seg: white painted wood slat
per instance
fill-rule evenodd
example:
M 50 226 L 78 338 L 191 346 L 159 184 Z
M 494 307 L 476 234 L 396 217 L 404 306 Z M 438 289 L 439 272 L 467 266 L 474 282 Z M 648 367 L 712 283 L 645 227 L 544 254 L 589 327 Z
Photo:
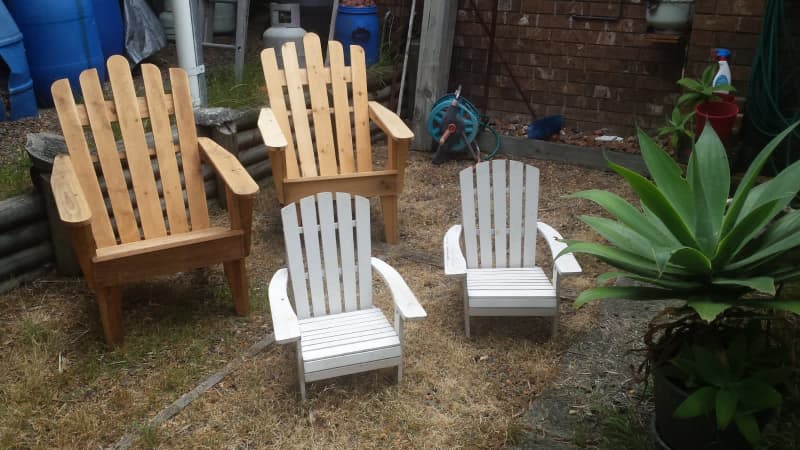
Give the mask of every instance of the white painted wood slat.
M 508 267 L 522 267 L 522 227 L 523 199 L 523 164 L 518 161 L 510 161 L 509 174 L 509 256 Z
M 341 285 L 339 275 L 339 260 L 336 245 L 336 234 L 334 213 L 333 196 L 330 192 L 325 192 L 317 195 L 317 204 L 319 211 L 319 222 L 322 245 L 322 255 L 325 277 L 325 284 L 326 288 L 328 309 L 330 314 L 335 314 L 342 311 L 341 294 Z
M 354 354 L 307 362 L 306 369 L 305 380 L 310 382 L 328 378 L 377 369 L 396 366 L 402 364 L 402 349 L 398 346 Z
M 354 237 L 353 218 L 350 196 L 344 193 L 336 193 L 336 203 L 339 226 L 338 232 L 341 257 L 342 275 L 342 286 L 344 302 L 344 310 L 350 312 L 358 309 L 356 283 L 356 267 Z
M 318 232 L 303 232 L 303 239 L 305 250 L 307 268 L 313 316 L 326 315 L 325 295 L 323 286 L 321 258 Z M 315 197 L 310 195 L 300 200 L 301 219 L 303 224 L 318 224 Z
M 461 171 L 460 176 L 461 199 L 462 209 L 462 221 L 467 268 L 477 268 L 478 266 L 476 225 L 474 176 L 472 168 L 468 168 Z
M 394 335 L 377 339 L 370 339 L 354 342 L 348 342 L 340 346 L 325 347 L 320 349 L 310 350 L 303 349 L 303 358 L 308 367 L 308 362 L 319 359 L 328 358 L 373 350 L 390 347 L 400 347 L 400 342 L 398 337 L 395 332 Z M 310 371 L 307 366 L 306 372 Z
M 490 180 L 490 162 L 476 164 L 476 182 L 477 198 L 478 220 L 480 267 L 493 267 L 492 251 L 493 251 L 491 227 L 491 200 L 490 191 L 491 187 Z
M 492 160 L 492 188 L 494 221 L 493 230 L 495 231 L 494 235 L 495 257 L 495 267 L 507 267 L 506 226 L 507 211 L 506 204 L 506 160 Z
M 525 169 L 525 207 L 523 257 L 523 266 L 532 268 L 535 264 L 536 238 L 536 227 L 538 211 L 539 179 L 539 169 L 529 165 Z
M 304 319 L 311 316 L 308 300 L 308 294 L 299 229 L 295 204 L 290 204 L 283 208 L 281 211 L 288 266 L 292 289 L 293 298 L 297 314 L 300 319 Z
M 358 283 L 359 293 L 359 309 L 368 308 L 372 306 L 372 292 L 371 255 L 371 236 L 369 202 L 365 197 L 355 196 L 356 225 L 357 255 Z

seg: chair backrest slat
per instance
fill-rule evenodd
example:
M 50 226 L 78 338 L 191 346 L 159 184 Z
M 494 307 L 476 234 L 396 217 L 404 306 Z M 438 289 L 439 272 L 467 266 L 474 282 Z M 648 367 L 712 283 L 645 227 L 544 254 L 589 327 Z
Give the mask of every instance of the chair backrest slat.
M 116 109 L 113 100 L 106 100 L 103 102 L 107 117 L 110 122 L 117 122 L 118 120 Z M 83 126 L 89 126 L 90 124 L 88 115 L 85 104 L 77 104 L 76 106 L 79 119 Z M 142 119 L 149 118 L 149 112 L 147 108 L 147 100 L 143 97 L 138 97 L 137 101 L 139 105 L 139 109 L 142 114 Z M 175 114 L 172 108 L 173 103 L 171 94 L 164 94 L 167 104 L 168 104 L 167 111 L 169 115 Z
M 319 167 L 319 175 L 328 176 L 338 174 L 338 170 L 331 121 L 328 94 L 328 85 L 331 81 L 330 72 L 325 72 L 319 37 L 313 33 L 308 33 L 304 36 L 303 41 L 306 58 L 306 67 L 308 78 L 308 84 L 314 128 L 317 156 Z
M 282 57 L 286 79 L 290 106 L 293 113 L 291 117 L 295 132 L 295 138 L 302 176 L 317 176 L 318 174 L 314 153 L 307 113 L 304 87 L 298 75 L 299 68 L 296 50 L 294 42 L 287 42 L 282 45 Z
M 491 207 L 491 195 L 490 164 L 479 164 L 476 168 L 476 182 L 478 218 L 479 250 L 481 267 L 493 267 L 492 223 Z
M 467 264 L 469 268 L 474 268 L 478 267 L 477 239 L 477 234 L 475 210 L 476 199 L 475 198 L 474 172 L 472 168 L 461 170 L 460 176 L 462 215 L 462 224 Z
M 535 264 L 536 242 L 536 236 L 538 215 L 539 179 L 539 170 L 532 166 L 525 166 L 525 214 L 523 254 L 523 266 L 530 267 Z
M 189 231 L 181 181 L 173 141 L 171 124 L 164 97 L 164 87 L 160 71 L 155 65 L 145 64 L 141 66 L 148 109 L 158 164 L 159 176 L 169 227 L 171 233 L 181 233 Z
M 347 312 L 358 310 L 356 282 L 356 268 L 354 231 L 352 224 L 354 219 L 350 196 L 347 194 L 336 192 L 336 208 L 339 226 L 338 229 L 339 248 L 341 255 L 342 283 L 342 287 L 344 302 L 344 310 Z
M 315 226 L 319 223 L 316 208 L 316 199 L 313 197 L 306 197 L 300 200 L 301 219 L 304 229 L 303 236 L 306 258 L 306 265 L 312 302 L 312 310 L 314 316 L 326 315 L 326 299 L 323 282 L 322 256 L 320 252 L 319 237 L 319 233 Z
M 538 168 L 516 161 L 496 160 L 477 164 L 475 168 L 464 169 L 460 174 L 462 205 L 462 221 L 467 268 L 478 268 L 533 267 L 535 263 L 539 174 Z
M 369 126 L 368 95 L 365 54 L 363 47 L 356 45 L 350 45 L 350 53 L 352 72 L 352 92 L 354 113 L 355 141 L 357 164 L 357 168 L 359 172 L 373 171 L 370 131 Z
M 371 235 L 369 201 L 363 197 L 356 196 L 355 207 L 356 254 L 357 258 L 356 262 L 358 274 L 359 304 L 361 309 L 367 308 L 372 306 L 372 286 L 371 263 Z
M 339 259 L 337 250 L 336 227 L 336 222 L 334 208 L 333 196 L 329 191 L 318 195 L 317 200 L 324 270 L 325 281 L 328 303 L 329 313 L 333 314 L 342 312 L 341 291 L 341 285 Z
M 181 68 L 170 68 L 169 72 L 174 104 L 175 120 L 178 133 L 181 158 L 182 171 L 184 175 L 189 213 L 192 231 L 209 228 L 209 217 L 200 157 L 197 141 L 197 134 L 187 73 Z
M 145 239 L 160 237 L 166 235 L 166 227 L 163 217 L 151 161 L 149 155 L 140 149 L 147 149 L 147 143 L 133 81 L 127 60 L 113 58 L 108 61 L 108 70 L 118 116 L 120 129 L 126 151 L 128 166 L 131 173 L 133 189 Z
M 101 167 L 106 192 L 110 201 L 120 241 L 126 243 L 141 240 L 141 235 L 135 217 L 128 186 L 119 154 L 110 119 L 108 118 L 104 96 L 96 70 L 87 70 L 80 74 L 79 78 L 87 117 L 95 144 L 97 157 Z
M 506 164 L 494 164 L 491 166 L 492 172 L 492 183 L 493 217 L 494 221 L 493 226 L 494 230 L 507 230 L 506 185 Z M 495 259 L 495 267 L 502 268 L 507 267 L 507 237 L 505 232 L 496 232 L 494 235 Z
M 348 92 L 348 76 L 352 73 L 351 68 L 344 65 L 343 46 L 337 41 L 329 41 L 328 46 L 328 51 L 330 66 L 337 144 L 340 173 L 345 174 L 355 173 L 356 169 L 353 151 L 353 143 L 351 125 L 351 109 Z
M 81 122 L 78 116 L 74 98 L 68 79 L 60 79 L 53 83 L 51 89 L 61 128 L 70 153 L 70 158 L 92 213 L 91 222 L 93 236 L 98 247 L 105 247 L 115 245 L 116 241 L 110 220 L 108 216 L 100 185 L 95 173 L 94 166 Z
M 283 87 L 286 83 L 286 77 L 284 71 L 278 69 L 276 54 L 274 48 L 268 48 L 262 51 L 261 56 L 262 67 L 264 74 L 266 87 L 269 98 L 269 105 L 286 139 L 287 145 L 285 153 L 286 176 L 290 179 L 297 179 L 300 175 L 290 121 L 285 102 Z
M 307 318 L 311 316 L 311 312 L 308 300 L 308 290 L 306 282 L 306 275 L 299 223 L 295 203 L 284 207 L 281 211 L 287 257 L 287 262 L 291 283 L 295 310 L 299 318 Z
M 335 201 L 332 193 L 321 193 L 304 198 L 281 209 L 289 270 L 295 309 L 300 319 L 372 307 L 372 288 L 369 201 L 365 198 L 344 193 L 336 193 Z M 351 204 L 355 199 L 355 209 Z M 302 225 L 297 218 L 302 217 Z
M 523 228 L 523 176 L 524 164 L 512 162 L 509 168 L 509 256 L 508 267 L 517 268 L 522 267 L 522 251 L 523 245 L 522 234 Z

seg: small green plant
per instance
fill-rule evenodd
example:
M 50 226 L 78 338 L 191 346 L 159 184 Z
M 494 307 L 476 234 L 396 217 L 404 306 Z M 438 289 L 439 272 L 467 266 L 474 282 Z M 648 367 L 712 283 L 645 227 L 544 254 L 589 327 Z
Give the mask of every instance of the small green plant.
M 789 377 L 789 371 L 784 365 L 788 356 L 777 347 L 771 345 L 765 335 L 755 330 L 736 330 L 732 333 L 716 333 L 706 338 L 705 342 L 685 345 L 670 362 L 680 372 L 683 383 L 691 393 L 675 410 L 674 415 L 680 418 L 690 418 L 713 413 L 719 430 L 725 430 L 731 423 L 735 424 L 741 434 L 753 445 L 760 440 L 760 427 L 757 419 L 760 413 L 777 410 L 782 404 L 783 396 L 777 388 L 785 384 Z M 725 339 L 718 339 L 722 335 L 727 335 Z
M 239 82 L 235 79 L 233 65 L 222 65 L 214 67 L 208 70 L 206 75 L 207 85 L 207 105 L 217 107 L 225 107 L 242 109 L 265 106 L 268 104 L 265 88 L 264 76 L 259 61 L 249 61 L 244 65 L 242 78 Z
M 694 111 L 684 114 L 680 108 L 676 106 L 672 111 L 671 116 L 667 118 L 666 125 L 657 130 L 657 137 L 669 136 L 669 144 L 671 148 L 678 151 L 680 142 L 684 139 L 694 140 L 694 133 L 691 128 L 691 120 L 694 115 Z
M 715 75 L 716 66 L 710 64 L 703 72 L 699 79 L 684 77 L 676 82 L 688 91 L 681 95 L 678 100 L 676 106 L 681 108 L 687 105 L 692 111 L 697 104 L 712 101 L 718 101 L 721 97 L 714 91 L 721 91 L 734 92 L 735 88 L 729 84 L 717 86 L 713 86 L 713 79 Z

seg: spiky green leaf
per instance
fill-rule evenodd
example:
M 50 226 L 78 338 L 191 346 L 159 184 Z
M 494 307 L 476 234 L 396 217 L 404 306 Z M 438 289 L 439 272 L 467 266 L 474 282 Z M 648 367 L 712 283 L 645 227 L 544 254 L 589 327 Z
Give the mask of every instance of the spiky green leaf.
M 733 391 L 725 389 L 721 389 L 716 393 L 715 404 L 715 412 L 717 423 L 717 428 L 721 430 L 725 430 L 735 416 L 738 399 L 738 394 Z
M 707 322 L 711 322 L 719 316 L 723 312 L 733 306 L 733 302 L 716 301 L 704 296 L 692 297 L 687 300 L 687 305 L 697 312 L 701 319 Z
M 676 238 L 683 244 L 687 246 L 698 248 L 699 246 L 687 224 L 674 206 L 656 186 L 648 180 L 639 174 L 612 162 L 608 162 L 609 166 L 616 172 L 625 178 L 644 204 L 671 230 Z
M 681 170 L 673 158 L 662 149 L 645 133 L 640 128 L 637 131 L 640 150 L 651 177 L 662 194 L 673 206 L 687 224 L 693 224 L 695 216 L 694 206 L 692 202 L 692 194 L 688 182 L 683 178 Z
M 782 142 L 784 138 L 794 131 L 794 129 L 800 124 L 800 120 L 781 132 L 767 144 L 751 163 L 741 180 L 725 215 L 723 222 L 721 233 L 724 236 L 732 229 L 739 219 L 739 215 L 747 196 L 764 166 L 772 154 Z
M 755 418 L 752 414 L 742 414 L 736 416 L 734 420 L 739 431 L 751 445 L 755 447 L 761 439 L 761 436 L 759 426 Z
M 670 289 L 664 289 L 648 287 L 632 286 L 615 286 L 611 287 L 598 287 L 590 288 L 582 292 L 574 302 L 574 307 L 579 308 L 585 304 L 592 301 L 610 299 L 645 300 L 658 300 L 675 299 L 675 291 Z
M 715 278 L 711 280 L 713 285 L 724 286 L 739 286 L 751 289 L 768 294 L 773 295 L 776 293 L 774 278 L 764 276 L 759 276 L 761 277 L 743 278 Z
M 713 264 L 716 269 L 723 269 L 750 241 L 774 216 L 774 205 L 782 200 L 774 200 L 763 204 L 749 213 L 732 228 L 730 232 L 724 235 L 720 241 L 713 259 Z
M 711 126 L 706 125 L 697 143 L 696 150 L 691 154 L 687 169 L 687 179 L 691 185 L 694 207 L 698 213 L 695 217 L 695 224 L 694 228 L 696 237 L 705 255 L 712 256 L 720 236 L 720 231 L 730 184 L 730 169 L 725 148 Z
M 678 418 L 690 418 L 702 415 L 712 411 L 715 405 L 716 388 L 705 386 L 692 393 L 678 406 L 673 415 Z

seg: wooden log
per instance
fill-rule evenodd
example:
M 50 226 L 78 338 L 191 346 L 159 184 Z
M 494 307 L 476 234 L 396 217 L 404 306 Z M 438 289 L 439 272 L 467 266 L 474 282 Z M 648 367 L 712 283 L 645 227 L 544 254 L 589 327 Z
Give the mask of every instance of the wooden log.
M 256 128 L 260 109 L 256 108 L 251 110 L 245 111 L 235 122 L 237 129 L 247 129 Z
M 6 279 L 13 275 L 20 274 L 49 262 L 53 255 L 53 250 L 50 240 L 40 243 L 36 245 L 0 258 L 0 280 Z
M 261 144 L 247 149 L 239 153 L 239 161 L 243 164 L 241 165 L 247 166 L 268 159 L 268 154 L 265 145 Z
M 67 227 L 61 222 L 52 192 L 49 173 L 42 173 L 34 180 L 38 190 L 42 194 L 47 213 L 47 220 L 51 242 L 53 243 L 54 257 L 57 272 L 62 275 L 67 276 L 80 276 L 82 272 L 77 258 L 73 249 L 70 236 Z
M 263 141 L 260 132 L 259 128 L 253 128 L 244 130 L 239 128 L 236 138 L 237 146 L 240 151 L 246 149 L 247 149 L 259 144 L 263 144 Z
M 8 255 L 48 239 L 50 234 L 46 219 L 28 223 L 6 231 L 0 234 L 0 256 Z
M 0 294 L 3 294 L 23 284 L 31 282 L 44 276 L 53 269 L 51 263 L 47 263 L 42 266 L 34 268 L 26 272 L 17 275 L 7 280 L 0 282 Z
M 271 166 L 269 160 L 258 162 L 252 165 L 245 167 L 247 171 L 255 181 L 261 180 L 267 176 L 271 175 Z
M 36 193 L 28 193 L 0 201 L 0 233 L 9 229 L 28 222 L 41 219 L 45 217 L 45 211 L 44 204 L 40 195 Z

